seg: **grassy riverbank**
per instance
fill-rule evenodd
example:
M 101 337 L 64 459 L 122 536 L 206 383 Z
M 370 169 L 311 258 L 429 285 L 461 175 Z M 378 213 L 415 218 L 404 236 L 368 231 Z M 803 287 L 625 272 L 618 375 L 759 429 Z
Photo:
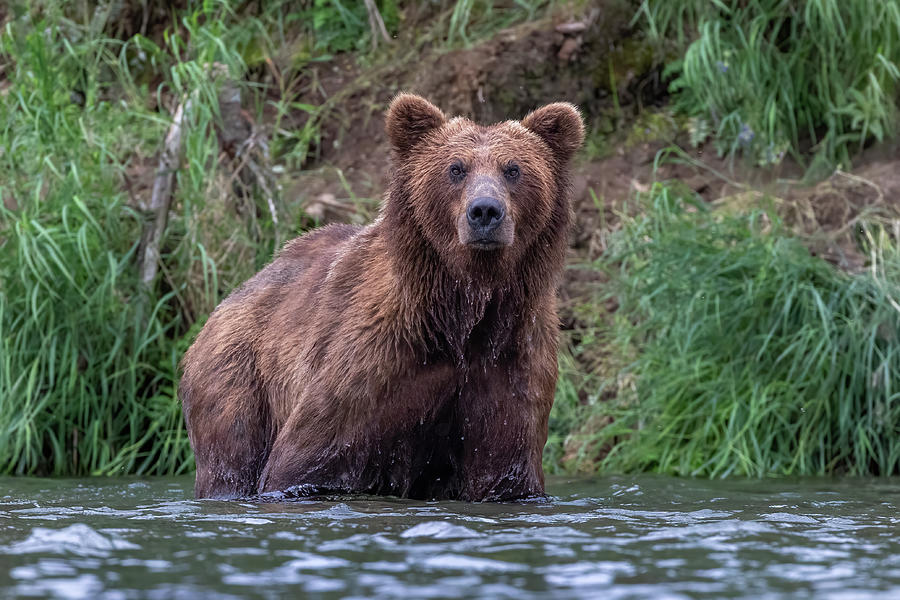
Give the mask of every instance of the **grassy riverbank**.
M 372 214 L 378 185 L 359 192 L 358 180 L 378 181 L 380 163 L 336 171 L 339 183 L 311 201 L 291 195 L 295 182 L 351 153 L 353 142 L 336 135 L 365 109 L 361 141 L 396 87 L 448 90 L 442 80 L 429 81 L 416 65 L 452 63 L 448 76 L 461 83 L 478 58 L 497 66 L 466 94 L 478 99 L 520 48 L 539 46 L 529 35 L 541 35 L 558 71 L 521 79 L 526 100 L 497 92 L 471 110 L 511 117 L 530 101 L 526 84 L 547 87 L 553 78 L 596 93 L 597 101 L 582 100 L 591 135 L 581 169 L 613 152 L 640 119 L 645 89 L 663 73 L 675 83 L 668 106 L 677 135 L 692 145 L 716 150 L 734 163 L 776 170 L 789 158 L 814 178 L 849 165 L 858 149 L 896 134 L 900 16 L 897 2 L 863 2 L 841 9 L 825 1 L 744 3 L 732 10 L 693 0 L 589 3 L 503 2 L 377 3 L 388 37 L 371 26 L 363 3 L 316 1 L 293 3 L 180 2 L 170 10 L 136 2 L 14 3 L 0 14 L 0 472 L 45 474 L 180 473 L 193 468 L 176 395 L 179 358 L 220 298 L 267 262 L 283 241 L 328 219 L 361 220 Z M 568 332 L 546 458 L 548 470 L 646 470 L 718 476 L 730 474 L 897 473 L 900 468 L 900 402 L 894 376 L 900 351 L 897 238 L 889 212 L 852 223 L 865 267 L 849 274 L 806 252 L 807 239 L 761 202 L 731 215 L 714 208 L 681 184 L 643 191 L 614 227 L 600 223 L 606 251 L 598 258 L 576 248 L 572 267 L 597 272 L 608 282 L 580 299 L 577 329 Z M 615 10 L 625 15 L 602 52 L 590 35 Z M 182 141 L 173 172 L 163 160 L 177 122 Z M 361 144 L 357 153 L 378 156 L 380 147 Z M 586 33 L 561 33 L 553 28 L 561 22 Z
M 656 185 L 638 198 L 639 213 L 614 234 L 609 252 L 593 266 L 611 275 L 603 293 L 614 298 L 619 308 L 614 314 L 598 316 L 593 344 L 604 345 L 610 365 L 588 385 L 588 402 L 573 401 L 569 380 L 561 384 L 557 416 L 565 420 L 570 466 L 615 471 L 650 471 L 694 476 L 900 473 L 900 354 L 900 252 L 897 245 L 897 225 L 863 218 L 856 223 L 859 244 L 869 252 L 871 262 L 864 271 L 849 275 L 814 255 L 771 209 L 729 215 L 675 186 Z

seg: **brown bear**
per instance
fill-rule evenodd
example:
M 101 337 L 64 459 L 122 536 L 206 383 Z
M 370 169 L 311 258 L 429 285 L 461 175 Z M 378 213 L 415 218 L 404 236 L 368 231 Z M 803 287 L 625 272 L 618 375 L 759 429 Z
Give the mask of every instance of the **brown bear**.
M 570 220 L 569 163 L 584 139 L 583 124 L 577 108 L 564 102 L 547 105 L 516 121 L 482 127 L 464 118 L 447 119 L 439 109 L 417 95 L 399 94 L 389 106 L 385 125 L 392 148 L 393 171 L 380 216 L 369 226 L 329 225 L 287 243 L 272 262 L 218 305 L 184 358 L 179 394 L 196 463 L 196 497 L 230 498 L 277 492 L 293 495 L 344 493 L 382 494 L 424 499 L 504 500 L 543 494 L 542 456 L 557 376 L 556 288 L 563 268 Z

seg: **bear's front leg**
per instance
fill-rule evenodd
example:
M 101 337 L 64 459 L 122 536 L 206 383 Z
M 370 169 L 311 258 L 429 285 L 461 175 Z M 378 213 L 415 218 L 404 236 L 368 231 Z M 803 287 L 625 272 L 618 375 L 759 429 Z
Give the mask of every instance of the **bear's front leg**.
M 350 419 L 334 410 L 334 406 L 322 405 L 319 397 L 309 394 L 303 398 L 279 431 L 259 481 L 259 493 L 282 491 L 298 495 L 368 491 L 371 486 L 365 467 L 369 460 L 369 449 L 360 443 L 362 432 L 358 431 Z
M 372 383 L 367 372 L 348 375 L 336 385 L 318 382 L 311 383 L 278 433 L 259 482 L 259 493 L 286 491 L 301 495 L 328 493 L 368 493 L 407 496 L 424 469 L 428 458 L 423 449 L 430 426 L 455 392 L 453 368 L 448 365 L 431 365 L 419 372 L 393 373 Z
M 484 369 L 476 369 L 460 398 L 461 422 L 464 449 L 460 479 L 461 499 L 471 501 L 502 501 L 545 494 L 542 464 L 542 452 L 547 439 L 549 414 L 553 400 L 557 373 L 556 356 L 552 354 L 541 363 L 513 361 Z

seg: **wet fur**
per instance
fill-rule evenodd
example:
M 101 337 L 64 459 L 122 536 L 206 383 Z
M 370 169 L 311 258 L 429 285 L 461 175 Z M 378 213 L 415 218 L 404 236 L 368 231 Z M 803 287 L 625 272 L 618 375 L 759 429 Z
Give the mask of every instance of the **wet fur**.
M 523 120 L 484 127 L 461 118 L 446 120 L 439 110 L 418 97 L 403 94 L 394 100 L 386 119 L 393 148 L 394 171 L 381 216 L 370 226 L 330 225 L 289 242 L 272 262 L 219 305 L 186 355 L 179 393 L 197 465 L 195 493 L 199 497 L 240 497 L 281 490 L 299 494 L 358 492 L 420 498 L 498 500 L 543 494 L 542 454 L 557 375 L 556 285 L 562 269 L 570 220 L 568 163 L 583 138 L 580 117 L 571 105 L 550 105 Z M 473 172 L 496 178 L 497 169 L 514 159 L 522 168 L 522 181 L 508 187 L 508 211 L 516 229 L 513 244 L 498 251 L 475 250 L 458 242 L 457 222 L 466 201 L 465 186 L 448 185 L 446 171 L 452 159 L 465 160 Z

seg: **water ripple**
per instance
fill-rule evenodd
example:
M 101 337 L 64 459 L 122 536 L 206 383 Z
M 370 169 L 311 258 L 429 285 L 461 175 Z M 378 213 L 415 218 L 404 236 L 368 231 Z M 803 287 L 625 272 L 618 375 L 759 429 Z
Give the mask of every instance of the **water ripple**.
M 133 550 L 140 549 L 139 545 L 111 536 L 105 536 L 84 523 L 78 523 L 61 529 L 53 529 L 38 527 L 33 528 L 28 537 L 23 541 L 11 544 L 4 549 L 4 553 L 15 554 L 38 553 L 46 554 L 51 553 L 57 553 L 64 554 L 69 553 L 81 556 L 107 556 L 114 550 Z
M 900 484 L 897 480 L 709 481 L 644 476 L 593 480 L 551 480 L 549 501 L 494 504 L 405 501 L 389 497 L 247 502 L 193 501 L 190 478 L 152 480 L 60 480 L 6 479 L 0 482 L 0 565 L 0 597 L 99 598 L 269 598 L 307 595 L 324 598 L 511 598 L 515 600 L 570 598 L 827 598 L 900 598 Z

